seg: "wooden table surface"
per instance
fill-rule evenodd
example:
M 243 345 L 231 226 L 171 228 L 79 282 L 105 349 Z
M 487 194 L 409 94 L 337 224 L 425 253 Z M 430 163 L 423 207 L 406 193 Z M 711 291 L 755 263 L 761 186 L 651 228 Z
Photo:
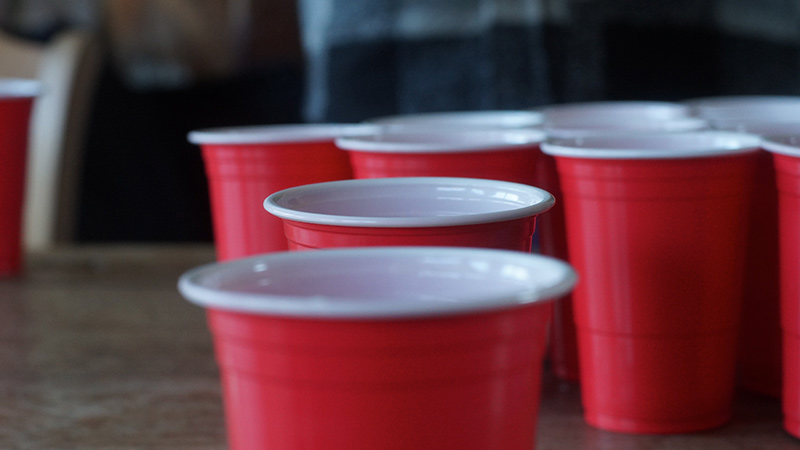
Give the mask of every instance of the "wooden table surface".
M 0 281 L 0 449 L 223 449 L 226 445 L 217 369 L 203 310 L 185 301 L 176 290 L 176 280 L 184 270 L 214 260 L 213 248 L 206 245 L 166 245 L 162 246 L 82 246 L 29 255 L 24 276 Z M 546 374 L 543 390 L 538 436 L 538 449 L 604 449 L 627 450 L 685 449 L 800 449 L 800 443 L 781 429 L 780 401 L 746 392 L 737 395 L 734 418 L 726 426 L 707 432 L 670 436 L 638 436 L 604 432 L 588 426 L 582 421 L 579 386 L 555 380 Z

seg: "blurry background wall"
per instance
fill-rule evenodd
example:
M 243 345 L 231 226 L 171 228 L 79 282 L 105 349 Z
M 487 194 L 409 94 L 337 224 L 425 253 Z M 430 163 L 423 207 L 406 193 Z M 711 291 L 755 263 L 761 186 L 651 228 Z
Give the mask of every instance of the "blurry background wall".
M 678 0 L 667 2 L 624 0 L 0 0 L 0 27 L 13 35 L 45 41 L 63 28 L 85 28 L 97 32 L 107 56 L 95 94 L 86 141 L 77 238 L 81 241 L 210 241 L 211 231 L 205 180 L 199 150 L 185 141 L 188 130 L 208 127 L 301 122 L 358 121 L 377 115 L 445 110 L 529 108 L 549 103 L 611 99 L 679 100 L 697 96 L 732 94 L 800 94 L 800 3 L 793 0 Z

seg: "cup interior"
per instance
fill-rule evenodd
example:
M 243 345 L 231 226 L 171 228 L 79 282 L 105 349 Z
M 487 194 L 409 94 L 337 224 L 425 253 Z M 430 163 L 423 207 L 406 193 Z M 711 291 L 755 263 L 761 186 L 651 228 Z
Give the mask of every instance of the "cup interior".
M 264 202 L 265 209 L 278 217 L 304 222 L 350 226 L 449 226 L 502 221 L 536 215 L 552 207 L 555 198 L 548 192 L 528 185 L 492 180 L 437 177 L 410 177 L 345 180 L 306 185 L 279 191 L 269 196 Z
M 186 273 L 179 279 L 179 290 L 190 301 L 204 307 L 253 313 L 317 317 L 356 317 L 421 316 L 499 309 L 558 298 L 573 288 L 576 276 L 570 265 L 556 259 L 514 251 L 439 247 L 372 247 L 368 248 L 333 249 L 310 252 L 283 252 L 200 267 Z

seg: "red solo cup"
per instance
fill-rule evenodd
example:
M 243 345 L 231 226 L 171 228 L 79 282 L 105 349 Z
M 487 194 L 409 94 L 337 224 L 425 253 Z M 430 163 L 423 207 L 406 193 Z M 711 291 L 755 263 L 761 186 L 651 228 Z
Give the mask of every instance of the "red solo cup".
M 800 285 L 797 281 L 800 273 L 800 236 L 798 232 L 800 225 L 800 133 L 790 135 L 765 137 L 762 146 L 773 154 L 775 167 L 778 192 L 778 205 L 780 277 L 780 315 L 783 334 L 783 379 L 782 402 L 785 431 L 800 439 Z
M 778 201 L 775 170 L 772 155 L 764 149 L 757 156 L 754 196 L 759 200 L 753 202 L 749 223 L 749 237 L 747 243 L 747 260 L 739 351 L 739 385 L 746 390 L 780 398 L 782 390 L 782 335 L 780 323 L 780 283 Z M 713 120 L 711 125 L 717 129 L 746 132 L 763 136 L 767 135 L 800 133 L 800 122 L 775 122 L 762 119 L 756 115 L 750 119 Z
M 280 191 L 269 196 L 264 202 L 264 208 L 284 221 L 289 250 L 305 250 L 335 247 L 389 246 L 464 246 L 514 250 L 530 252 L 537 216 L 552 207 L 554 200 L 551 194 L 541 189 L 526 185 L 495 180 L 439 177 L 399 177 L 391 178 L 345 180 L 301 186 Z
M 259 126 L 202 130 L 189 133 L 188 140 L 201 147 L 208 181 L 217 259 L 223 261 L 261 253 L 287 250 L 280 220 L 262 213 L 261 205 L 265 197 L 279 190 L 304 184 L 352 178 L 347 154 L 335 147 L 334 139 L 343 134 L 357 133 L 372 128 L 364 125 L 324 125 L 297 125 Z
M 679 104 L 664 102 L 625 101 L 621 102 L 594 102 L 557 105 L 543 109 L 545 122 L 542 128 L 550 137 L 573 138 L 603 134 L 644 134 L 681 132 L 705 129 L 708 125 L 705 120 L 686 116 L 688 108 Z M 555 304 L 551 341 L 552 347 L 551 359 L 554 373 L 559 378 L 570 381 L 579 381 L 580 374 L 574 313 L 571 298 Z M 566 235 L 564 228 L 564 205 L 558 204 L 540 222 L 540 245 L 542 253 L 569 261 Z M 562 198 L 555 159 L 547 154 L 539 162 L 538 185 L 548 190 L 557 198 Z
M 737 339 L 745 262 L 745 245 L 754 160 L 760 141 L 755 135 L 721 132 L 698 132 L 671 134 L 606 136 L 547 140 L 542 151 L 555 157 L 563 192 L 570 261 L 583 278 L 573 296 L 578 339 L 583 403 L 587 423 L 598 428 L 627 433 L 684 433 L 723 425 L 732 413 Z
M 761 120 L 779 121 L 798 116 L 800 112 L 800 97 L 794 96 L 728 96 L 710 97 L 691 99 L 684 102 L 690 109 L 692 115 L 712 120 L 754 119 Z
M 30 118 L 35 99 L 41 92 L 41 83 L 35 80 L 0 78 L 0 178 L 2 185 L 0 192 L 0 276 L 11 276 L 19 274 L 22 268 L 22 219 L 26 178 Z
M 438 128 L 466 128 L 497 129 L 522 128 L 535 127 L 543 123 L 543 114 L 539 112 L 526 110 L 493 110 L 486 111 L 435 112 L 431 113 L 409 114 L 381 117 L 368 120 L 367 123 L 389 127 L 395 127 L 399 128 L 404 126 Z
M 575 274 L 566 263 L 547 257 L 512 251 L 437 247 L 380 247 L 309 252 L 282 252 L 201 267 L 182 275 L 178 288 L 187 299 L 206 308 L 220 369 L 229 444 L 232 449 L 460 449 L 534 448 L 550 302 L 569 291 L 575 282 Z
M 576 120 L 594 121 L 608 119 L 621 122 L 632 120 L 666 120 L 689 116 L 690 108 L 686 105 L 678 103 L 658 101 L 597 101 L 595 102 L 582 102 L 551 105 L 538 109 L 544 115 L 545 121 Z
M 535 185 L 535 168 L 540 155 L 539 145 L 546 135 L 539 129 L 497 129 L 467 130 L 451 128 L 436 131 L 428 127 L 413 128 L 409 126 L 399 130 L 384 129 L 358 136 L 345 136 L 336 140 L 336 145 L 348 152 L 355 178 L 414 177 L 460 177 L 493 179 Z

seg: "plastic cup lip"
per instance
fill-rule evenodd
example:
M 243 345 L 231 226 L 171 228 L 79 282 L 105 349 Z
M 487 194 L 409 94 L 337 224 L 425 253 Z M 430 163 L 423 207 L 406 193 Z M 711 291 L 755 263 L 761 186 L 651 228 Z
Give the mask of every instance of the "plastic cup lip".
M 791 134 L 787 134 L 765 135 L 762 141 L 762 147 L 771 153 L 779 154 L 794 157 L 800 157 L 800 129 L 799 131 Z
M 572 120 L 579 120 L 584 119 L 593 120 L 598 119 L 602 120 L 651 119 L 655 120 L 672 119 L 689 116 L 690 108 L 680 103 L 661 101 L 633 100 L 622 100 L 620 101 L 602 101 L 567 103 L 548 105 L 538 109 L 544 116 L 545 121 Z
M 670 133 L 698 131 L 708 128 L 709 124 L 705 119 L 694 117 L 679 117 L 668 119 L 648 119 L 644 118 L 619 120 L 607 117 L 589 120 L 585 119 L 566 119 L 546 121 L 541 127 L 550 138 L 577 138 L 603 134 Z
M 255 125 L 249 126 L 212 128 L 192 131 L 188 133 L 187 138 L 190 143 L 199 145 L 212 144 L 225 144 L 229 145 L 246 144 L 302 142 L 333 141 L 338 137 L 344 135 L 358 135 L 374 131 L 375 126 L 367 124 L 342 124 L 331 123 L 327 124 L 298 124 L 276 125 Z
M 549 139 L 542 144 L 542 152 L 554 156 L 576 158 L 597 159 L 677 159 L 726 156 L 757 151 L 761 144 L 761 138 L 753 134 L 722 131 L 700 131 L 702 132 L 601 135 L 562 139 Z
M 523 184 L 497 180 L 450 177 L 397 177 L 391 178 L 354 179 L 311 184 L 285 189 L 272 194 L 265 199 L 263 205 L 268 212 L 282 219 L 306 223 L 337 226 L 380 228 L 441 227 L 471 225 L 500 222 L 534 216 L 549 210 L 556 203 L 553 195 L 543 189 Z M 345 205 L 349 209 L 348 214 L 330 211 L 337 206 Z
M 800 116 L 799 119 L 778 121 L 765 119 L 723 119 L 711 120 L 710 123 L 713 129 L 720 130 L 749 133 L 763 136 L 776 135 L 800 134 Z
M 398 128 L 403 126 L 441 128 L 455 128 L 459 127 L 478 128 L 496 128 L 500 129 L 534 127 L 540 125 L 543 121 L 543 113 L 529 110 L 482 110 L 480 111 L 448 111 L 385 116 L 369 119 L 365 123 Z
M 536 146 L 544 140 L 547 135 L 541 130 L 531 128 L 505 129 L 432 129 L 428 127 L 404 127 L 400 128 L 382 127 L 374 132 L 357 135 L 345 136 L 335 139 L 336 146 L 346 151 L 385 153 L 455 153 L 509 150 Z
M 0 99 L 27 98 L 32 98 L 41 95 L 43 91 L 42 83 L 38 80 L 33 79 L 15 78 L 0 78 Z
M 707 97 L 685 100 L 683 103 L 690 107 L 693 115 L 709 119 L 754 119 L 758 120 L 775 119 L 780 120 L 782 116 L 789 114 L 797 115 L 800 111 L 800 96 L 764 95 L 741 95 L 737 96 L 729 96 Z
M 325 319 L 398 319 L 452 315 L 508 309 L 534 303 L 555 300 L 569 292 L 576 283 L 577 275 L 569 264 L 553 258 L 517 251 L 458 247 L 364 247 L 360 248 L 330 249 L 307 252 L 278 252 L 220 263 L 212 263 L 189 270 L 178 280 L 178 290 L 188 301 L 205 308 L 261 315 Z

